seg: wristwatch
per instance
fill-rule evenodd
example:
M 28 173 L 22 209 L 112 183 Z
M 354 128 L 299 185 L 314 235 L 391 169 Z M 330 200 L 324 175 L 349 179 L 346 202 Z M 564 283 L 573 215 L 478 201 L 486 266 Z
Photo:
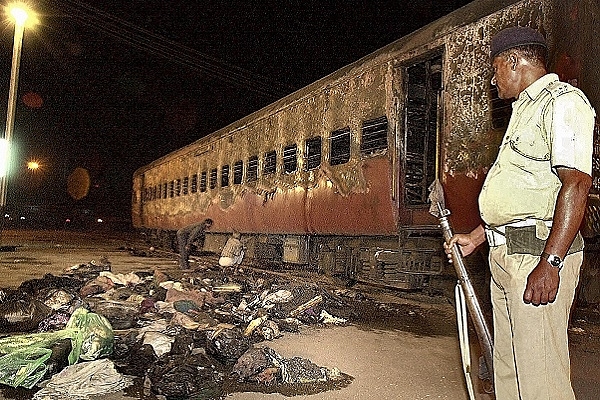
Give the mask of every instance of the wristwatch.
M 544 259 L 552 266 L 559 269 L 559 270 L 563 267 L 564 263 L 562 259 L 557 255 L 553 254 L 549 254 L 545 252 L 542 252 L 541 257 L 543 259 Z

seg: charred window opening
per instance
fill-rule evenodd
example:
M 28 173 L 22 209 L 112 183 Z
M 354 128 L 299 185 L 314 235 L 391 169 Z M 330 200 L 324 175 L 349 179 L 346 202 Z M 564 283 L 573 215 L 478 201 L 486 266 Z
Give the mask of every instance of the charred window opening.
M 345 128 L 338 130 L 332 132 L 330 138 L 330 165 L 338 165 L 343 164 L 348 162 L 350 158 L 350 128 Z
M 209 184 L 210 189 L 215 189 L 217 186 L 217 177 L 218 171 L 217 173 L 217 168 L 215 168 L 210 171 Z
M 189 192 L 189 177 L 185 176 L 182 183 L 182 193 L 183 195 L 187 195 Z
M 221 187 L 225 187 L 229 186 L 229 174 L 230 166 L 228 165 L 224 165 L 223 167 L 222 165 L 221 176 Z
M 169 184 L 169 197 L 172 198 L 174 197 L 175 193 L 175 184 L 173 179 Z
M 201 173 L 200 182 L 200 192 L 206 192 L 207 188 L 207 173 L 208 172 L 204 171 Z
M 508 125 L 512 111 L 512 101 L 505 100 L 498 97 L 498 91 L 496 86 L 490 85 L 491 110 L 492 124 L 492 129 L 505 130 L 508 126 Z
M 317 168 L 320 166 L 322 158 L 322 140 L 320 136 L 318 136 L 306 140 L 306 170 Z
M 274 174 L 276 171 L 276 151 L 272 151 L 265 154 L 264 159 L 263 174 L 266 175 Z
M 410 206 L 427 205 L 428 187 L 436 179 L 436 162 L 438 145 L 437 140 L 438 114 L 438 101 L 442 87 L 442 56 L 438 56 L 409 67 L 405 70 L 406 76 L 405 129 L 405 203 Z
M 198 190 L 198 176 L 197 174 L 193 174 L 191 180 L 191 193 L 196 193 Z
M 167 189 L 168 185 L 167 183 L 163 183 L 163 187 L 162 198 L 165 199 L 167 198 Z
M 242 183 L 243 173 L 243 161 L 239 161 L 235 162 L 233 168 L 233 183 L 236 184 L 240 184 Z
M 297 144 L 293 144 L 284 148 L 283 155 L 284 173 L 292 173 L 296 171 L 297 167 Z
M 258 178 L 258 156 L 254 156 L 249 158 L 248 162 L 247 173 L 247 182 L 253 182 L 257 180 Z
M 361 143 L 360 147 L 362 156 L 367 156 L 383 152 L 388 148 L 388 124 L 386 116 L 383 116 L 378 118 L 363 122 L 362 127 Z

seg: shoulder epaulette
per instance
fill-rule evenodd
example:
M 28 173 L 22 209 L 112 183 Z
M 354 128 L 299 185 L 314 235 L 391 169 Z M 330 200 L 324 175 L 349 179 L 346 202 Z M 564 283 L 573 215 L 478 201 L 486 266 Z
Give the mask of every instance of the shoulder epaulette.
M 559 81 L 554 81 L 552 82 L 546 86 L 546 90 L 548 90 L 552 96 L 554 98 L 555 98 L 566 93 L 572 92 L 573 91 L 578 89 L 567 83 Z

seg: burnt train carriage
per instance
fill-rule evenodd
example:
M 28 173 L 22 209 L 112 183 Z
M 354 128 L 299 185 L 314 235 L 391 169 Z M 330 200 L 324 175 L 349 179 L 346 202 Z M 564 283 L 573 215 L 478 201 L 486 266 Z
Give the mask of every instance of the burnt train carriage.
M 495 98 L 490 87 L 489 38 L 500 29 L 517 24 L 535 27 L 545 31 L 551 47 L 551 70 L 583 89 L 596 107 L 600 100 L 596 90 L 598 47 L 592 21 L 599 16 L 596 0 L 478 0 L 338 71 L 218 131 L 136 170 L 133 181 L 133 223 L 136 228 L 172 233 L 181 226 L 209 217 L 216 221 L 205 243 L 205 250 L 218 252 L 229 232 L 236 228 L 248 238 L 248 257 L 255 260 L 285 262 L 357 279 L 403 288 L 420 288 L 445 269 L 437 220 L 429 214 L 428 187 L 436 179 L 441 179 L 456 230 L 469 230 L 479 223 L 477 196 L 488 167 L 492 163 L 510 114 L 510 106 Z

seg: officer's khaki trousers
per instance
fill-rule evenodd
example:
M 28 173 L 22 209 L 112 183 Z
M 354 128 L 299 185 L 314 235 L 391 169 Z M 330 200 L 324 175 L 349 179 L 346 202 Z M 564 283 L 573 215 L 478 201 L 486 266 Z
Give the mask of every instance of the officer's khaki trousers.
M 528 276 L 539 261 L 538 256 L 520 254 L 506 255 L 506 245 L 490 248 L 489 259 L 492 277 L 491 292 L 494 320 L 494 349 L 493 360 L 496 400 L 571 400 L 575 399 L 570 380 L 570 366 L 567 331 L 570 311 L 579 277 L 579 273 L 583 258 L 583 251 L 566 256 L 564 268 L 560 271 L 560 284 L 556 301 L 547 305 L 534 306 L 523 302 L 523 296 Z

